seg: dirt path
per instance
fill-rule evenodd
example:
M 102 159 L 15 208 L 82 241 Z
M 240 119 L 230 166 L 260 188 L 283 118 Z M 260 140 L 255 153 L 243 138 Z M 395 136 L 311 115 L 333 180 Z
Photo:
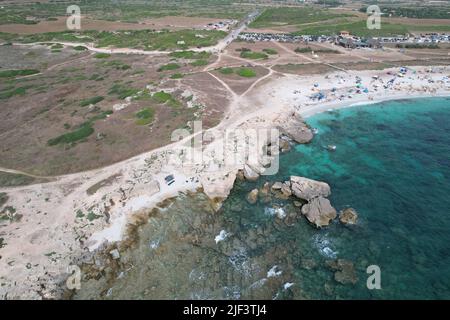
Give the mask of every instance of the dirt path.
M 21 175 L 26 176 L 37 179 L 52 180 L 56 179 L 54 178 L 56 177 L 46 176 L 33 175 L 33 174 L 18 170 L 11 169 L 0 167 L 0 172 L 8 173 L 13 174 Z

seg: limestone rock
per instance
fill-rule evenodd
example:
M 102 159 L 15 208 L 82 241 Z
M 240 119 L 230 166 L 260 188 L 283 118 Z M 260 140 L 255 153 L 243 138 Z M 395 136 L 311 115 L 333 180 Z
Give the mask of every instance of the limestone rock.
M 280 151 L 284 153 L 284 152 L 288 152 L 291 148 L 289 141 L 288 141 L 285 139 L 280 139 L 279 142 L 279 147 Z
M 279 130 L 284 134 L 296 142 L 302 144 L 309 143 L 313 138 L 313 133 L 311 129 L 307 126 L 301 117 L 297 115 L 293 115 L 286 120 L 286 122 L 279 126 Z
M 255 181 L 259 178 L 259 174 L 253 169 L 248 165 L 245 165 L 243 170 L 244 176 L 248 181 Z
M 116 260 L 120 258 L 120 254 L 118 250 L 116 249 L 114 249 L 109 252 L 113 259 Z
M 323 197 L 319 197 L 313 199 L 302 207 L 301 211 L 303 215 L 305 215 L 307 219 L 317 227 L 319 228 L 324 226 L 328 226 L 331 221 L 336 218 L 337 214 L 335 209 L 331 205 L 329 200 Z
M 272 186 L 271 188 L 273 191 L 276 190 L 281 190 L 283 185 L 281 182 L 275 182 Z
M 352 225 L 356 224 L 358 216 L 357 211 L 352 208 L 347 208 L 340 213 L 339 218 L 340 222 L 345 224 Z
M 291 176 L 291 188 L 292 192 L 297 198 L 309 201 L 314 198 L 319 197 L 328 197 L 331 193 L 329 185 L 327 183 L 313 180 L 302 177 L 295 176 Z
M 339 270 L 335 272 L 335 273 L 334 277 L 336 281 L 342 284 L 355 284 L 359 280 L 358 279 L 353 263 L 350 261 L 342 259 L 338 259 L 337 264 Z
M 247 201 L 251 204 L 255 204 L 257 202 L 258 198 L 259 190 L 257 189 L 253 189 L 247 196 Z

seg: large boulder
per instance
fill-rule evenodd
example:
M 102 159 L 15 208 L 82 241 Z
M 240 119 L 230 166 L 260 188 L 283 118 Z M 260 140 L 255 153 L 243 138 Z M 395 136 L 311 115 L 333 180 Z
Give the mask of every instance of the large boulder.
M 339 259 L 335 260 L 327 261 L 326 263 L 334 272 L 335 270 L 334 279 L 341 284 L 357 284 L 358 278 L 356 271 L 352 262 L 344 259 Z
M 253 189 L 247 196 L 247 200 L 250 204 L 254 204 L 256 203 L 258 199 L 258 195 L 259 191 L 258 189 Z
M 327 197 L 331 194 L 330 187 L 327 183 L 313 180 L 302 177 L 295 176 L 291 176 L 291 189 L 293 194 L 298 198 L 304 200 L 309 201 L 317 197 Z
M 311 200 L 301 208 L 302 214 L 306 216 L 307 219 L 317 227 L 319 228 L 324 226 L 328 226 L 331 221 L 336 218 L 337 214 L 336 210 L 332 207 L 329 200 L 322 197 L 318 197 Z
M 339 218 L 340 222 L 344 224 L 352 225 L 356 224 L 358 216 L 357 211 L 352 208 L 347 208 L 340 213 Z
M 302 144 L 309 143 L 313 138 L 313 134 L 312 130 L 308 127 L 300 116 L 296 115 L 291 115 L 280 127 L 279 125 L 279 130 L 285 135 L 296 142 Z
M 259 177 L 259 175 L 253 168 L 246 164 L 243 169 L 244 177 L 249 181 L 256 181 Z

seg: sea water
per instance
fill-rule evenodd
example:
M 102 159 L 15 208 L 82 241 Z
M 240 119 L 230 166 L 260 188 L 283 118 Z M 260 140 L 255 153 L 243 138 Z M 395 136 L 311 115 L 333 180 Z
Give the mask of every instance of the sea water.
M 219 212 L 215 212 L 207 198 L 203 194 L 179 196 L 168 209 L 152 212 L 148 222 L 139 228 L 137 243 L 121 256 L 123 276 L 109 282 L 83 283 L 78 297 L 157 299 L 394 299 L 450 299 L 450 98 L 432 98 L 427 99 L 393 101 L 326 112 L 307 119 L 308 124 L 319 130 L 312 143 L 307 145 L 298 145 L 280 158 L 280 171 L 274 176 L 261 177 L 257 182 L 237 182 L 229 197 Z M 246 201 L 247 192 L 260 187 L 266 182 L 287 181 L 292 174 L 328 182 L 332 188 L 331 203 L 339 211 L 352 206 L 359 214 L 357 225 L 348 227 L 335 220 L 329 227 L 318 230 L 305 220 L 291 199 L 283 200 L 272 197 L 253 205 Z M 353 283 L 336 282 L 336 270 L 329 266 L 339 259 L 344 260 L 353 266 Z M 369 290 L 366 284 L 368 276 L 366 269 L 373 264 L 380 268 L 381 290 Z M 336 151 L 329 151 L 328 145 L 336 145 Z

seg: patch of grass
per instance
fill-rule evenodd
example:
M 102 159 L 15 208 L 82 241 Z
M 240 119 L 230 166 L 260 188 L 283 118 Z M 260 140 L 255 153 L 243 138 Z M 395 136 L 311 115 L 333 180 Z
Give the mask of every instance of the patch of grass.
M 160 103 L 164 103 L 172 99 L 172 95 L 169 93 L 163 92 L 165 91 L 162 91 L 154 93 L 152 97 L 156 100 L 156 102 Z
M 232 73 L 234 72 L 232 68 L 222 67 L 224 68 L 220 68 L 219 71 L 220 73 L 228 75 L 230 74 L 234 74 Z
M 82 100 L 80 103 L 80 106 L 83 107 L 90 105 L 94 105 L 104 100 L 104 97 L 100 96 L 96 96 L 94 97 Z
M 0 100 L 4 99 L 8 99 L 14 96 L 18 95 L 22 95 L 26 94 L 26 90 L 30 87 L 20 87 L 16 88 L 10 89 L 3 91 L 1 91 L 0 94 Z
M 169 77 L 172 79 L 180 79 L 184 77 L 184 74 L 180 73 L 176 73 L 172 75 Z
M 264 53 L 260 52 L 244 51 L 242 51 L 240 55 L 241 58 L 251 59 L 254 60 L 263 59 L 267 59 L 268 57 L 268 55 Z
M 137 112 L 135 115 L 137 119 L 136 122 L 136 124 L 141 125 L 146 125 L 150 123 L 154 120 L 154 113 L 155 113 L 154 109 L 150 107 L 146 107 Z
M 93 211 L 89 211 L 86 218 L 91 222 L 97 219 L 102 218 L 102 216 L 100 215 L 96 215 Z
M 110 61 L 104 61 L 101 65 L 105 67 L 113 67 L 117 70 L 126 70 L 131 68 L 131 66 L 119 60 L 114 60 Z
M 62 49 L 64 46 L 62 44 L 56 43 L 55 45 L 54 43 L 51 47 L 52 50 Z
M 164 65 L 157 69 L 158 72 L 167 71 L 178 69 L 180 68 L 180 65 L 179 65 L 175 63 L 171 63 Z
M 269 55 L 273 55 L 278 54 L 278 51 L 274 49 L 270 48 L 266 48 L 262 50 L 264 52 Z
M 94 58 L 99 59 L 105 59 L 110 57 L 111 55 L 107 53 L 96 53 L 94 56 Z
M 112 86 L 109 91 L 108 94 L 113 94 L 118 96 L 118 98 L 123 99 L 127 98 L 128 97 L 136 95 L 140 90 L 135 88 L 130 87 L 126 87 L 125 85 L 120 84 L 116 84 Z
M 78 51 L 84 51 L 88 50 L 88 48 L 84 46 L 77 46 L 73 47 L 73 50 Z
M 0 71 L 0 78 L 10 78 L 20 76 L 25 76 L 39 73 L 41 71 L 34 69 L 24 69 L 20 70 L 8 70 Z
M 256 76 L 256 72 L 253 69 L 249 68 L 238 68 L 236 72 L 239 76 L 244 77 L 251 78 L 249 77 L 254 77 Z
M 188 51 L 177 51 L 169 54 L 169 56 L 177 58 L 190 59 L 208 59 L 211 55 L 211 53 L 209 52 L 204 51 L 200 52 Z
M 265 10 L 255 21 L 250 24 L 250 27 L 255 28 L 259 28 L 274 27 L 282 25 L 295 25 L 330 20 L 335 18 L 350 17 L 354 15 L 339 13 L 335 13 L 329 10 L 325 10 L 311 7 L 294 8 L 284 7 L 279 8 L 270 8 Z
M 60 144 L 65 144 L 74 143 L 84 139 L 91 135 L 94 131 L 91 124 L 89 123 L 84 123 L 75 130 L 71 132 L 64 134 L 52 139 L 48 140 L 48 146 L 52 146 Z
M 191 63 L 192 66 L 203 66 L 208 65 L 209 62 L 206 60 L 201 59 L 197 60 Z

